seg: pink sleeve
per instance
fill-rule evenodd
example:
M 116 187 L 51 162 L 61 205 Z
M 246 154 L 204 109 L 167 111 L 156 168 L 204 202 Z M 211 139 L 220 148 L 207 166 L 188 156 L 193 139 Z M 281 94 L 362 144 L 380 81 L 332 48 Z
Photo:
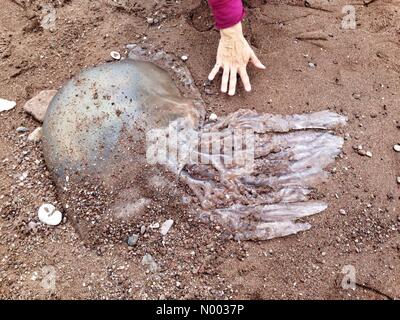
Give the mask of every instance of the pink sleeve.
M 245 14 L 243 5 L 242 0 L 208 0 L 209 5 L 213 13 L 215 20 L 215 25 L 217 29 L 223 29 L 228 28 L 236 24 L 241 21 Z

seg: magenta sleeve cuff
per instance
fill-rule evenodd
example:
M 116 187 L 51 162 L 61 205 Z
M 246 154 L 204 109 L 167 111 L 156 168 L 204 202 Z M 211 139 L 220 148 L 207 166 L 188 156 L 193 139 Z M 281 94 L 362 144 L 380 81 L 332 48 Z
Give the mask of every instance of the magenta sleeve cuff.
M 215 25 L 217 29 L 225 29 L 231 27 L 241 21 L 245 15 L 245 11 L 243 5 L 242 0 L 208 0 L 209 5 L 213 13 L 215 20 Z

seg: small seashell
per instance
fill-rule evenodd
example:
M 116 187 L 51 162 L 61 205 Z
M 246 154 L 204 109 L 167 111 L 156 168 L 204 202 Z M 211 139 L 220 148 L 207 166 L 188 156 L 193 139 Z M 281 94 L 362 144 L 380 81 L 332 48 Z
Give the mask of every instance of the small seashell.
M 39 220 L 45 224 L 53 226 L 56 226 L 60 224 L 62 220 L 62 214 L 61 212 L 56 210 L 55 206 L 51 204 L 44 204 L 39 208 L 38 212 L 38 216 Z
M 116 51 L 112 51 L 110 54 L 113 59 L 116 60 L 120 60 L 121 58 L 121 57 L 120 53 Z
M 16 106 L 16 102 L 15 101 L 11 101 L 0 98 L 0 112 L 7 111 L 8 111 L 12 109 Z
M 218 118 L 218 116 L 214 113 L 212 113 L 209 118 L 210 121 L 216 121 Z

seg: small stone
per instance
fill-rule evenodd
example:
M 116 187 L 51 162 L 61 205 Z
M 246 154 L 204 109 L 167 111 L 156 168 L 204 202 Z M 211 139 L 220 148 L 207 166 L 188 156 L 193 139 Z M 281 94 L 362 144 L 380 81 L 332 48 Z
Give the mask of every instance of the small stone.
M 357 153 L 362 156 L 366 156 L 366 151 L 361 149 L 359 149 Z
M 19 133 L 24 133 L 29 131 L 29 129 L 25 127 L 21 126 L 22 127 L 19 127 L 15 130 Z
M 11 109 L 15 108 L 16 104 L 16 102 L 15 101 L 11 101 L 0 98 L 0 112 L 7 111 L 11 110 Z
M 142 265 L 147 266 L 151 272 L 156 272 L 158 270 L 158 266 L 153 257 L 149 254 L 145 254 L 145 255 L 142 260 Z
M 215 113 L 211 113 L 210 117 L 209 118 L 210 121 L 215 121 L 219 118 L 218 117 Z
M 140 233 L 143 234 L 146 232 L 146 227 L 143 225 L 141 228 Z
M 127 242 L 130 247 L 131 245 L 131 247 L 136 245 L 139 239 L 139 235 L 135 234 L 131 234 L 133 235 L 129 236 Z
M 116 51 L 112 51 L 110 54 L 113 59 L 116 60 L 120 60 L 121 58 L 121 57 L 120 53 Z
M 167 220 L 162 224 L 160 231 L 160 232 L 164 237 L 167 234 L 174 223 L 175 222 L 171 219 Z
M 308 65 L 310 68 L 316 68 L 316 64 L 315 63 L 309 62 Z
M 157 229 L 160 228 L 160 224 L 157 222 L 154 223 L 149 226 L 149 228 L 153 229 Z
M 127 44 L 126 47 L 128 50 L 131 50 L 137 47 L 137 45 L 135 44 Z
M 347 215 L 347 213 L 344 209 L 340 209 L 339 212 L 341 215 Z
M 27 141 L 38 142 L 41 140 L 42 136 L 42 127 L 38 127 L 31 133 L 29 135 L 27 139 L 29 140 Z
M 182 55 L 181 58 L 182 61 L 187 61 L 188 60 L 188 56 L 186 55 Z
M 361 99 L 361 94 L 357 93 L 353 93 L 353 95 L 352 95 L 354 99 L 359 100 Z
M 53 98 L 57 93 L 57 90 L 46 90 L 42 91 L 37 95 L 33 98 L 26 102 L 26 103 L 23 108 L 25 112 L 26 112 L 31 115 L 38 121 L 43 122 L 47 109 Z
M 367 157 L 372 158 L 372 153 L 369 151 L 368 150 L 365 154 Z
M 154 24 L 154 18 L 150 17 L 147 18 L 147 23 L 150 25 Z
M 62 220 L 62 215 L 60 211 L 57 211 L 55 207 L 51 204 L 44 204 L 39 208 L 38 213 L 39 220 L 45 224 L 53 226 L 56 226 L 60 224 Z
M 322 256 L 326 256 L 327 253 L 326 252 L 322 252 L 321 254 Z
M 28 176 L 29 172 L 28 174 L 28 171 L 26 171 L 22 173 L 18 178 L 21 182 L 25 180 Z
M 397 176 L 397 180 L 396 178 L 398 184 L 400 184 L 400 176 L 398 178 Z
M 32 221 L 31 221 L 27 224 L 27 228 L 29 231 L 33 231 L 35 232 L 37 228 L 37 224 L 38 225 L 36 222 Z
M 393 148 L 396 152 L 400 152 L 400 144 L 396 144 L 396 146 L 395 144 Z

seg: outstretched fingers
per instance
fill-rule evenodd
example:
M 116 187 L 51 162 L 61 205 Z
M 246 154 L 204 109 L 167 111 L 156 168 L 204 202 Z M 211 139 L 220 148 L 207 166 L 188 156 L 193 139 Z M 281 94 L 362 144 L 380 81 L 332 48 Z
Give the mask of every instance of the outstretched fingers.
M 235 95 L 236 90 L 237 78 L 237 69 L 234 67 L 233 66 L 230 70 L 229 90 L 228 94 L 231 96 Z
M 266 69 L 266 68 L 257 57 L 254 52 L 255 51 L 252 51 L 250 59 L 251 61 L 254 65 L 256 67 L 260 69 Z
M 251 91 L 251 88 L 250 79 L 247 73 L 246 67 L 240 67 L 238 71 L 242 81 L 244 87 L 247 92 Z
M 221 92 L 226 93 L 228 90 L 228 85 L 229 79 L 230 69 L 228 65 L 227 64 L 224 68 L 222 77 L 221 88 Z
M 220 63 L 216 63 L 212 70 L 211 71 L 208 77 L 208 78 L 210 81 L 214 80 L 215 77 L 219 71 L 221 67 L 221 64 Z

